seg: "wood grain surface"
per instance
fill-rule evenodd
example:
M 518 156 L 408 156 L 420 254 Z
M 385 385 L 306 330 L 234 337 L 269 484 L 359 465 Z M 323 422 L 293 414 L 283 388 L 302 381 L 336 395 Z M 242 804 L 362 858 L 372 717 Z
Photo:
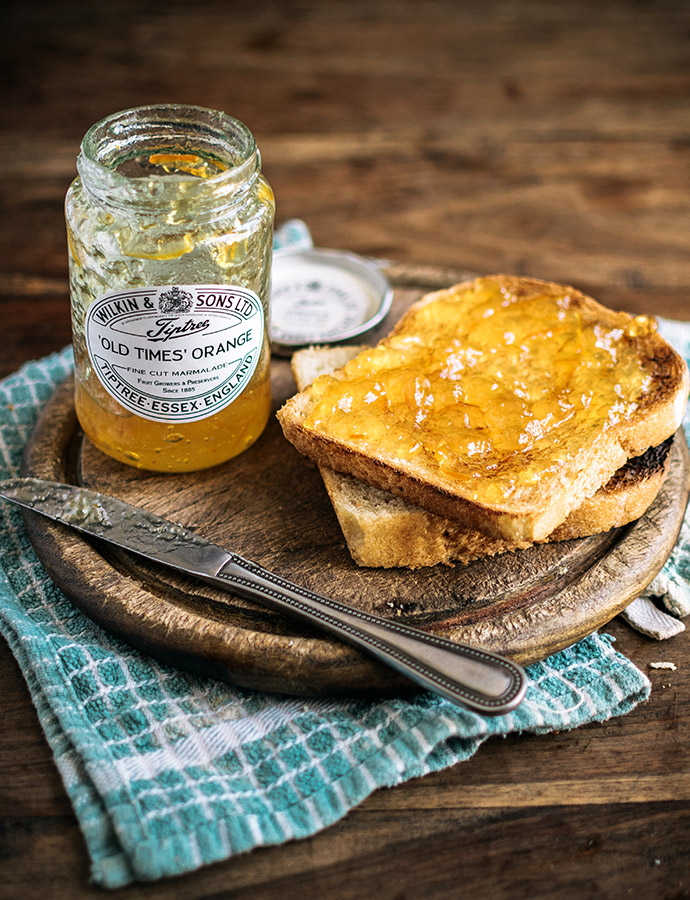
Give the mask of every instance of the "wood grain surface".
M 283 436 L 274 413 L 296 389 L 287 359 L 275 358 L 271 362 L 273 414 L 263 435 L 249 450 L 224 465 L 176 477 L 141 471 L 105 457 L 84 437 L 75 418 L 73 378 L 62 384 L 46 407 L 28 443 L 22 474 L 83 485 L 110 494 L 182 525 L 292 581 L 342 603 L 530 664 L 560 650 L 609 622 L 652 581 L 673 549 L 685 512 L 690 472 L 687 448 L 682 431 L 676 437 L 666 481 L 646 515 L 629 526 L 582 539 L 536 545 L 526 550 L 482 559 L 465 566 L 435 566 L 421 570 L 361 568 L 352 561 L 317 468 L 298 454 Z M 348 646 L 277 613 L 121 551 L 97 543 L 29 511 L 24 516 L 33 545 L 51 578 L 90 618 L 134 646 L 166 662 L 252 688 L 297 695 L 327 695 L 352 691 L 378 694 L 412 687 L 409 681 Z M 411 302 L 446 278 L 448 286 L 466 275 L 400 266 L 392 281 L 395 291 L 390 314 L 370 339 L 388 331 Z
M 11 1 L 0 34 L 3 80 L 0 185 L 0 374 L 68 344 L 70 336 L 63 202 L 84 130 L 105 114 L 142 103 L 176 101 L 221 108 L 246 121 L 258 138 L 267 176 L 276 193 L 279 221 L 296 215 L 308 221 L 317 244 L 388 258 L 397 264 L 524 274 L 574 284 L 613 308 L 690 319 L 690 216 L 686 194 L 690 156 L 690 9 L 684 0 L 590 2 L 442 0 L 209 0 L 205 3 L 74 0 Z M 616 620 L 606 627 L 626 654 L 652 679 L 652 698 L 624 718 L 567 733 L 488 742 L 470 762 L 374 795 L 332 828 L 308 840 L 263 850 L 160 884 L 133 886 L 116 894 L 125 900 L 182 898 L 415 898 L 675 898 L 690 897 L 690 645 L 686 632 L 663 644 L 650 641 Z M 93 898 L 103 894 L 90 886 L 85 846 L 15 661 L 4 644 L 0 651 L 0 898 Z M 658 661 L 673 662 L 674 670 L 652 668 Z

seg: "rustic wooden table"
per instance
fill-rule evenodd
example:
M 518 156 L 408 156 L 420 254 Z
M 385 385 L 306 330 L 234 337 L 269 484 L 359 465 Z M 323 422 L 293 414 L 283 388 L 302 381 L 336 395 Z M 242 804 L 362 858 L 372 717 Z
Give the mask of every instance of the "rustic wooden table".
M 0 237 L 0 375 L 70 342 L 63 203 L 82 133 L 98 118 L 118 109 L 158 101 L 190 102 L 226 110 L 245 121 L 256 134 L 278 203 L 278 218 L 303 217 L 318 243 L 410 263 L 419 262 L 485 272 L 513 272 L 573 283 L 614 307 L 690 319 L 688 167 L 690 160 L 690 7 L 684 2 L 512 2 L 377 0 L 254 0 L 146 5 L 129 0 L 16 3 L 0 35 L 4 73 Z M 335 898 L 470 897 L 690 897 L 690 641 L 684 633 L 666 644 L 654 643 L 615 621 L 608 630 L 653 683 L 652 698 L 623 719 L 567 733 L 493 741 L 465 765 L 373 795 L 344 820 L 310 840 L 258 851 L 178 879 L 122 890 L 123 898 L 326 896 Z M 84 844 L 17 666 L 4 642 L 0 648 L 0 897 L 91 898 Z M 658 659 L 676 663 L 675 671 L 649 669 Z

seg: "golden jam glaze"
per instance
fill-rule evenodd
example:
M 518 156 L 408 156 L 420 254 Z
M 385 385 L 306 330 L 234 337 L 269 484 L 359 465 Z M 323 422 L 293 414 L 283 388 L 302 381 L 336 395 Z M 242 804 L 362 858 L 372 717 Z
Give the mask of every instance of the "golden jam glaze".
M 636 338 L 656 330 L 655 320 L 640 316 L 617 328 L 587 318 L 565 289 L 557 296 L 543 294 L 536 288 L 512 293 L 498 282 L 486 277 L 455 291 L 448 291 L 408 314 L 392 335 L 347 363 L 339 377 L 320 376 L 311 387 L 313 403 L 303 427 L 332 437 L 365 452 L 416 462 L 453 480 L 467 483 L 475 500 L 496 501 L 510 497 L 519 486 L 531 484 L 558 467 L 601 432 L 632 416 L 651 383 L 651 364 L 642 363 Z

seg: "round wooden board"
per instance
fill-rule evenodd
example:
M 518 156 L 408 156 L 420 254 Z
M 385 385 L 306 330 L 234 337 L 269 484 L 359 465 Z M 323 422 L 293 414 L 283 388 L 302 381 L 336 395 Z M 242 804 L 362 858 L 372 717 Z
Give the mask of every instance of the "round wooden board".
M 562 649 L 607 623 L 649 584 L 666 560 L 676 540 L 686 506 L 690 465 L 683 434 L 676 435 L 668 477 L 652 507 L 642 519 L 624 528 L 577 541 L 541 545 L 462 566 L 440 566 L 414 571 L 358 568 L 352 561 L 317 470 L 285 441 L 274 416 L 259 441 L 239 458 L 205 472 L 177 475 L 145 473 L 103 457 L 82 435 L 74 413 L 72 380 L 68 379 L 55 393 L 39 420 L 26 451 L 24 474 L 90 486 L 170 518 L 296 582 L 349 604 L 529 663 Z M 354 650 L 274 612 L 110 548 L 93 544 L 73 531 L 26 512 L 27 529 L 39 557 L 54 581 L 86 615 L 130 644 L 163 661 L 246 687 L 299 695 L 397 691 L 410 687 L 405 679 Z M 370 340 L 376 340 L 422 292 L 461 280 L 467 274 L 401 266 L 388 272 L 395 289 L 394 308 Z M 276 358 L 272 364 L 274 410 L 295 391 L 288 360 Z

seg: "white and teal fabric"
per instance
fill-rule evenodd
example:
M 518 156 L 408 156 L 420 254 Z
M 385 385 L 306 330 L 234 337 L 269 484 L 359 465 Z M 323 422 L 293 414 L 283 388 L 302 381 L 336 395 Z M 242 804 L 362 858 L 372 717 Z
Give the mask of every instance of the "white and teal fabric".
M 524 702 L 513 714 L 490 719 L 465 711 L 429 693 L 399 699 L 298 699 L 242 690 L 164 666 L 108 635 L 77 610 L 46 576 L 27 538 L 18 509 L 1 502 L 0 627 L 26 678 L 38 715 L 85 838 L 92 865 L 92 881 L 109 888 L 180 874 L 258 847 L 306 837 L 335 822 L 379 787 L 392 785 L 467 760 L 490 735 L 559 731 L 625 714 L 649 695 L 650 685 L 644 674 L 615 650 L 609 637 L 597 634 L 529 669 L 529 688 Z M 72 368 L 71 350 L 26 365 L 0 384 L 0 478 L 18 475 L 21 455 L 40 409 Z M 664 575 L 663 591 L 674 597 L 690 583 L 690 537 L 688 528 Z M 676 334 L 690 357 L 690 327 Z M 309 236 L 296 222 L 294 233 L 299 240 Z

